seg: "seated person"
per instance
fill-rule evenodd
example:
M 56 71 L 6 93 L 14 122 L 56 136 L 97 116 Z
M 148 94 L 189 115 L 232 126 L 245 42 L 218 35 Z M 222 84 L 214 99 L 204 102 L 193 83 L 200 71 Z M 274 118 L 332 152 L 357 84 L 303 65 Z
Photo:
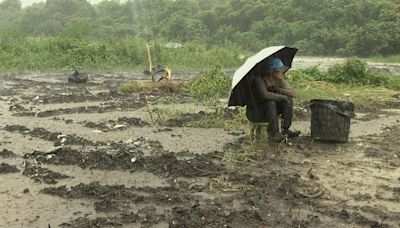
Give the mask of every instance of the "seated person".
M 246 105 L 246 115 L 249 121 L 256 123 L 259 122 L 268 122 L 268 132 L 270 139 L 277 141 L 282 141 L 286 137 L 298 137 L 301 131 L 293 131 L 289 130 L 292 122 L 293 106 L 293 98 L 295 95 L 294 89 L 290 87 L 288 83 L 284 79 L 284 73 L 287 69 L 280 58 L 273 58 L 267 62 L 266 70 L 264 75 L 256 75 L 253 84 L 254 94 L 255 98 L 254 105 Z M 282 132 L 279 131 L 279 118 L 280 114 L 282 118 Z

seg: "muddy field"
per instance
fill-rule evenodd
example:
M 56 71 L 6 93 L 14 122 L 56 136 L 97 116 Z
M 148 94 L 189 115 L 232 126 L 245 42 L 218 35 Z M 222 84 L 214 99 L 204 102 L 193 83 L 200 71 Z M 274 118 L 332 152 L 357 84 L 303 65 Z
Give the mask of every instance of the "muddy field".
M 202 119 L 206 113 L 214 111 L 212 107 L 204 107 L 192 102 L 188 94 L 169 94 L 159 91 L 144 94 L 120 94 L 117 89 L 120 84 L 143 78 L 140 73 L 123 73 L 91 74 L 87 85 L 72 85 L 67 83 L 67 71 L 52 74 L 1 74 L 0 86 L 0 227 L 363 227 L 400 227 L 400 103 L 393 103 L 364 110 L 356 110 L 356 118 L 352 120 L 350 139 L 346 144 L 326 143 L 310 140 L 310 111 L 306 103 L 296 103 L 296 114 L 293 128 L 303 131 L 302 136 L 285 144 L 256 145 L 243 162 L 233 165 L 227 161 L 227 154 L 235 150 L 243 156 L 242 149 L 251 147 L 245 132 L 215 128 L 190 128 L 190 121 Z M 143 95 L 148 97 L 151 109 L 179 109 L 181 115 L 167 121 L 163 125 L 153 124 L 144 102 Z M 175 77 L 186 80 L 195 77 L 199 72 L 177 72 Z M 231 118 L 233 111 L 226 110 L 226 118 Z

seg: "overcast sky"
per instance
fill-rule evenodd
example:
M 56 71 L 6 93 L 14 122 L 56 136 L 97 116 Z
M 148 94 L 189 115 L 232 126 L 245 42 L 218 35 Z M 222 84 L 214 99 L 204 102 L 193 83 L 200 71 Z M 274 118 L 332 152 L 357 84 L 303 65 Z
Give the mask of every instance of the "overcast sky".
M 23 7 L 25 7 L 34 4 L 32 3 L 44 2 L 47 0 L 21 0 L 22 6 Z M 103 0 L 86 0 L 88 1 L 92 4 L 95 4 L 100 2 Z M 0 0 L 1 1 L 3 0 Z

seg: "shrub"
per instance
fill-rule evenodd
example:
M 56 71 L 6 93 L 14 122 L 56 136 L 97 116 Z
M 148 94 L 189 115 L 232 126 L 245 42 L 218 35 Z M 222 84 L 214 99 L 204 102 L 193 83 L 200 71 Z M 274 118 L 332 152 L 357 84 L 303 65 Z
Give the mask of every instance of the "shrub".
M 370 76 L 367 70 L 367 66 L 366 62 L 361 60 L 357 58 L 346 59 L 346 62 L 343 64 L 337 64 L 332 67 L 328 69 L 326 80 L 329 82 L 340 84 L 367 84 Z
M 227 97 L 229 94 L 231 83 L 231 79 L 226 76 L 222 71 L 220 66 L 216 66 L 213 70 L 207 71 L 201 76 L 190 83 L 190 90 L 196 97 L 205 98 L 212 98 Z

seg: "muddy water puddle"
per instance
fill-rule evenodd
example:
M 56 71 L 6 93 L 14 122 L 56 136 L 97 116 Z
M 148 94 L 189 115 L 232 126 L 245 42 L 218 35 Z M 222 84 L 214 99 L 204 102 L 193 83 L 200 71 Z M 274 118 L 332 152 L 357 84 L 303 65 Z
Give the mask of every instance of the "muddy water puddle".
M 0 225 L 6 227 L 48 227 L 48 224 L 55 226 L 67 220 L 87 214 L 93 214 L 95 211 L 84 202 L 77 200 L 68 200 L 57 197 L 40 194 L 42 186 L 34 183 L 30 179 L 19 174 L 7 174 L 6 176 L 2 175 L 2 180 L 0 183 L 0 189 L 2 189 L 2 193 L 0 195 L 0 199 L 2 207 L 0 209 Z M 29 192 L 24 193 L 24 189 L 29 189 Z
M 9 227 L 48 227 L 49 224 L 54 227 L 67 221 L 72 221 L 80 217 L 91 218 L 109 216 L 113 216 L 115 213 L 108 213 L 96 212 L 95 206 L 96 200 L 89 198 L 82 199 L 66 198 L 41 193 L 44 188 L 53 186 L 42 183 L 37 183 L 32 179 L 18 173 L 12 174 L 0 174 L 2 178 L 0 185 L 0 200 L 2 207 L 0 215 L 0 226 Z M 168 186 L 166 180 L 158 177 L 146 172 L 138 172 L 132 173 L 128 171 L 114 171 L 88 170 L 73 166 L 63 166 L 45 165 L 44 168 L 70 176 L 69 178 L 60 180 L 55 186 L 62 186 L 66 185 L 68 188 L 83 184 L 98 183 L 102 185 L 118 186 L 123 185 L 127 187 L 145 188 L 146 187 L 155 188 Z M 22 159 L 7 159 L 7 162 L 23 170 L 20 163 Z M 146 206 L 138 206 L 139 209 Z

